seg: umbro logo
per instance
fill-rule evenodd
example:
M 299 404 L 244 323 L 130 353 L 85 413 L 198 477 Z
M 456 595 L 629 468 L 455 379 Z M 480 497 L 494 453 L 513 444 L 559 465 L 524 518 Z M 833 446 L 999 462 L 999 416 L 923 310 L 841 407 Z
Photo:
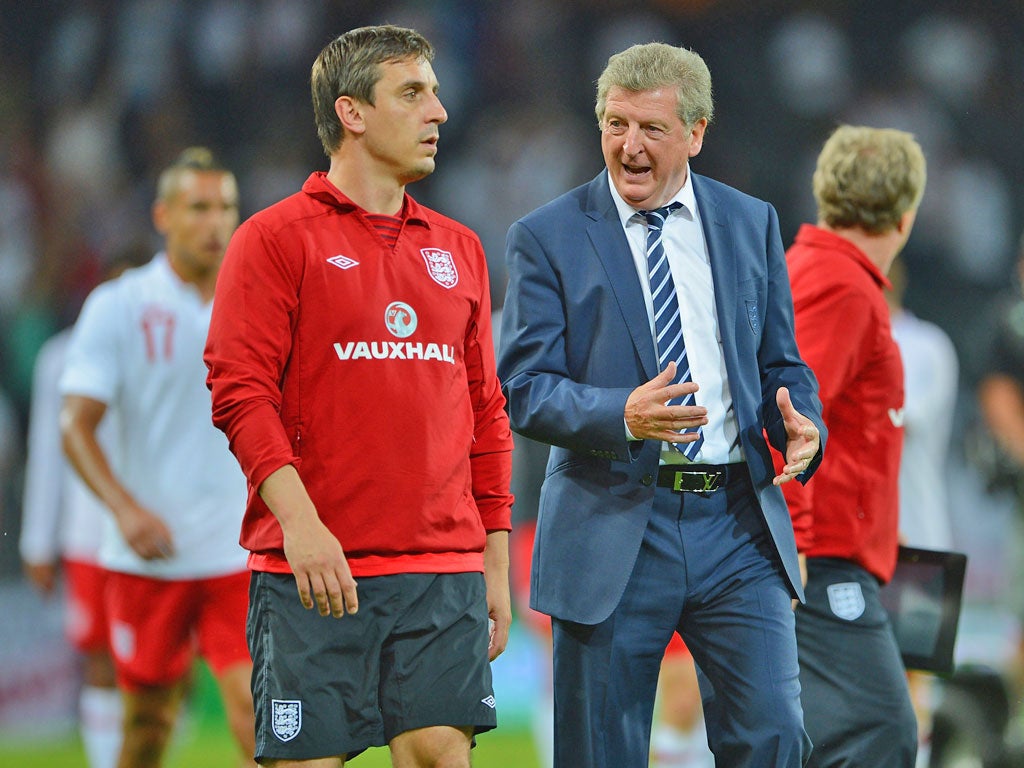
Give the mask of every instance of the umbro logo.
M 903 427 L 905 423 L 905 412 L 903 408 L 898 409 L 888 408 L 888 415 L 893 425 L 898 428 Z
M 490 695 L 480 701 L 493 710 L 497 704 L 493 695 Z
M 360 263 L 356 260 L 341 254 L 337 255 L 327 259 L 327 262 L 333 264 L 333 265 L 342 269 L 347 269 L 356 266 Z

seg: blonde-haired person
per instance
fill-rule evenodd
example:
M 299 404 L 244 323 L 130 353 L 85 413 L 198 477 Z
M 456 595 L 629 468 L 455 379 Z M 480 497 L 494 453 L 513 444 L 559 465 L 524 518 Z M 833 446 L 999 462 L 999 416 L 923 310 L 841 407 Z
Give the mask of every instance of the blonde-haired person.
M 830 436 L 830 457 L 807 485 L 784 487 L 801 553 L 807 560 L 806 604 L 797 607 L 796 624 L 805 725 L 814 745 L 809 766 L 859 765 L 913 768 L 917 746 L 915 716 L 896 639 L 878 593 L 895 572 L 898 545 L 898 482 L 903 433 L 904 381 L 900 352 L 892 335 L 884 289 L 890 286 L 886 273 L 910 235 L 925 185 L 925 157 L 912 135 L 898 130 L 842 125 L 827 139 L 820 153 L 812 183 L 818 207 L 818 224 L 801 226 L 787 255 L 795 311 L 796 335 L 801 354 L 816 373 Z

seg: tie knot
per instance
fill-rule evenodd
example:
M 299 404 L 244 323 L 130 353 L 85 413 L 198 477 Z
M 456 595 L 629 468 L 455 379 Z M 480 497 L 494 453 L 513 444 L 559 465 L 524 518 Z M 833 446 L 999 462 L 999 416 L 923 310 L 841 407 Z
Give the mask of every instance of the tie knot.
M 651 210 L 642 210 L 637 213 L 645 217 L 649 228 L 660 229 L 667 218 L 671 213 L 682 207 L 682 203 L 677 201 L 665 206 Z

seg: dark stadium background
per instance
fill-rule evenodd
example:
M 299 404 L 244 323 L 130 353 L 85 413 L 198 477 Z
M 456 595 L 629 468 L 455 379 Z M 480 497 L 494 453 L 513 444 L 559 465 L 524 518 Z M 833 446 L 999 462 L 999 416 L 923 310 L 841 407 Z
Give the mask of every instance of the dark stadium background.
M 213 146 L 239 174 L 245 215 L 297 189 L 309 171 L 326 167 L 310 118 L 308 68 L 323 44 L 346 28 L 382 21 L 417 27 L 432 40 L 449 122 L 442 127 L 436 175 L 410 188 L 413 195 L 478 229 L 491 260 L 495 305 L 501 304 L 503 235 L 514 218 L 596 174 L 602 165 L 593 110 L 593 84 L 608 55 L 632 43 L 656 39 L 692 47 L 706 58 L 714 79 L 717 113 L 694 169 L 774 203 L 787 245 L 801 222 L 814 219 L 809 176 L 820 144 L 839 121 L 913 130 L 929 158 L 929 184 L 907 252 L 908 308 L 949 332 L 961 358 L 961 395 L 956 416 L 958 433 L 975 423 L 974 387 L 983 370 L 995 296 L 1015 285 L 1014 267 L 1024 220 L 1024 4 L 1017 0 L 984 0 L 968 4 L 946 0 L 421 0 L 251 0 L 80 0 L 76 2 L 2 0 L 0 7 L 0 445 L 0 745 L 33 738 L 68 739 L 75 668 L 60 635 L 59 604 L 41 604 L 22 583 L 17 552 L 22 464 L 32 362 L 43 339 L 71 321 L 106 263 L 124 252 L 155 248 L 148 212 L 155 174 L 186 144 Z M 1002 662 L 1004 636 L 1016 631 L 1018 519 L 1010 501 L 982 490 L 956 439 L 949 474 L 959 548 L 971 554 L 966 612 L 960 652 Z M 496 668 L 510 730 L 525 730 L 538 675 L 534 646 L 521 628 Z

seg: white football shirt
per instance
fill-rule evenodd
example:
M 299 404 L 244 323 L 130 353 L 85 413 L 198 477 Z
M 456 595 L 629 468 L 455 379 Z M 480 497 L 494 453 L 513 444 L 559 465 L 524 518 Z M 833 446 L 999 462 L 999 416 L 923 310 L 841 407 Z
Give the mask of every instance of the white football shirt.
M 58 384 L 63 368 L 71 329 L 65 329 L 48 339 L 39 350 L 34 364 L 23 498 L 20 549 L 23 560 L 34 563 L 53 563 L 62 556 L 78 562 L 97 563 L 105 518 L 109 516 L 106 508 L 78 476 L 65 457 L 62 449 L 59 422 L 61 401 Z M 99 427 L 97 438 L 102 446 L 109 446 L 116 416 L 109 413 Z
M 200 578 L 245 570 L 247 554 L 238 543 L 246 499 L 246 482 L 222 432 L 213 427 L 203 354 L 213 303 L 204 303 L 196 288 L 178 278 L 162 253 L 146 264 L 97 287 L 87 299 L 74 327 L 60 386 L 61 393 L 85 396 L 104 402 L 116 418 L 117 431 L 109 457 L 113 471 L 140 504 L 162 517 L 173 532 L 175 553 L 170 559 L 146 561 L 136 555 L 122 538 L 110 514 L 100 554 L 100 563 L 111 570 L 169 579 Z

